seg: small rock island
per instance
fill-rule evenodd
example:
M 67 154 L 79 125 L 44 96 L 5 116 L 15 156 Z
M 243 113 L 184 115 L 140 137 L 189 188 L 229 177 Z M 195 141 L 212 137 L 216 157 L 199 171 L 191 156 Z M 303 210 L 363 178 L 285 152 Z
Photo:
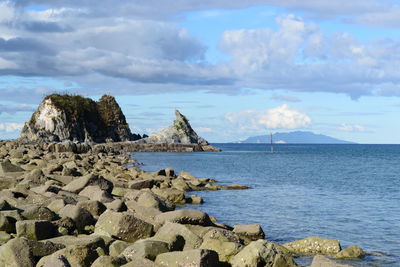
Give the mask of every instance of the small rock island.
M 127 152 L 144 151 L 163 151 L 182 152 L 205 151 L 219 151 L 219 149 L 213 147 L 204 139 L 198 136 L 189 123 L 189 120 L 177 110 L 175 112 L 176 118 L 172 125 L 164 129 L 158 133 L 154 133 L 149 137 L 145 135 L 133 134 L 119 105 L 114 97 L 109 95 L 104 95 L 97 101 L 77 95 L 67 95 L 53 94 L 45 97 L 29 121 L 25 123 L 20 136 L 20 141 L 25 142 L 54 143 L 67 143 L 71 142 L 78 143 L 84 143 L 92 146 L 98 144 L 102 144 L 106 146 L 121 149 Z

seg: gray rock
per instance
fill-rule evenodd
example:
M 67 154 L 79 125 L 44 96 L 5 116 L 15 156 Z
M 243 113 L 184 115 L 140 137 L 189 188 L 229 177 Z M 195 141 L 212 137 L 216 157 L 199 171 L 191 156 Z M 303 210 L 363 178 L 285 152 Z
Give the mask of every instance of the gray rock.
M 54 226 L 51 222 L 47 221 L 39 220 L 27 220 L 23 221 L 20 221 L 16 222 L 16 232 L 18 237 L 24 237 L 31 240 L 40 240 L 47 239 L 53 237 L 57 235 L 57 232 Z
M 119 212 L 126 211 L 127 211 L 127 207 L 123 201 L 119 199 L 114 199 L 113 201 L 106 203 L 103 204 L 107 207 L 107 209 Z
M 135 259 L 136 258 L 146 258 L 151 260 L 155 260 L 156 256 L 163 253 L 169 252 L 169 247 L 167 243 L 166 242 L 148 239 L 144 239 L 146 240 L 139 240 L 137 241 L 133 244 L 125 248 L 125 250 L 120 254 L 123 256 L 129 261 L 131 261 Z
M 74 180 L 65 186 L 64 185 L 63 190 L 69 191 L 74 193 L 78 193 L 84 189 L 85 187 L 95 185 L 99 186 L 99 188 L 106 191 L 111 194 L 113 187 L 113 183 L 109 181 L 102 177 L 98 175 L 93 174 L 89 174 L 84 176 L 83 176 Z
M 13 217 L 3 216 L 5 215 L 0 214 L 0 231 L 3 231 L 7 233 L 15 233 L 15 219 L 11 218 Z
M 232 267 L 240 267 L 244 266 L 253 267 L 261 266 L 278 267 L 296 267 L 297 265 L 293 260 L 291 256 L 283 253 L 281 251 L 274 243 L 263 240 L 258 240 L 252 242 L 244 248 L 230 260 Z
M 176 223 L 166 222 L 157 232 L 154 237 L 154 239 L 161 240 L 161 241 L 170 242 L 171 238 L 176 237 L 174 236 L 179 236 L 183 237 L 184 241 L 185 241 L 183 249 L 184 250 L 194 249 L 200 247 L 203 241 L 201 237 L 200 237 L 194 233 L 186 227 L 184 225 Z
M 0 246 L 0 266 L 19 267 L 23 266 L 26 267 L 31 267 L 35 266 L 34 261 L 34 257 L 31 250 L 29 245 L 28 240 L 21 238 L 14 238 L 6 243 L 5 245 Z
M 304 239 L 291 242 L 282 245 L 294 253 L 303 254 L 327 254 L 334 255 L 338 253 L 341 249 L 340 242 L 336 240 L 334 240 L 318 237 L 309 237 Z
M 41 258 L 37 264 L 36 267 L 50 266 L 49 261 L 53 261 L 53 260 L 58 258 L 63 260 L 63 262 L 67 261 L 69 264 L 69 266 L 89 266 L 97 259 L 99 255 L 96 251 L 81 245 L 73 245 L 66 248 L 57 251 L 51 255 L 47 256 Z
M 44 220 L 51 221 L 55 219 L 56 218 L 56 214 L 52 211 L 46 207 L 33 205 L 28 207 L 20 214 L 25 218 L 29 220 Z
M 132 243 L 127 242 L 125 241 L 117 240 L 113 242 L 112 242 L 110 246 L 109 247 L 109 252 L 110 256 L 116 257 L 120 255 L 126 248 L 132 244 Z
M 193 249 L 195 250 L 190 250 L 179 252 L 174 252 L 164 253 L 157 256 L 155 263 L 166 266 L 171 267 L 191 266 L 206 267 L 217 267 L 221 266 L 219 260 L 218 255 L 215 251 L 203 249 Z
M 64 218 L 64 217 L 68 217 L 72 219 L 74 222 L 79 232 L 85 232 L 85 226 L 94 225 L 95 221 L 92 215 L 86 210 L 78 206 L 72 205 L 67 205 L 59 211 L 59 215 Z
M 334 258 L 341 259 L 353 259 L 360 258 L 360 259 L 365 257 L 365 252 L 359 247 L 355 245 L 352 245 L 342 250 L 334 256 L 336 257 Z
M 87 186 L 81 191 L 80 191 L 79 195 L 82 196 L 89 198 L 91 200 L 96 200 L 105 203 L 111 202 L 115 199 L 113 199 L 111 194 L 104 190 L 100 189 L 100 187 L 98 186 Z
M 144 258 L 137 258 L 133 261 L 127 263 L 127 264 L 120 266 L 123 267 L 165 267 L 164 265 L 160 265 L 148 259 Z
M 86 210 L 93 216 L 99 216 L 107 209 L 105 205 L 102 203 L 96 200 L 90 200 L 86 201 L 82 201 L 77 203 L 77 206 L 82 208 Z
M 310 266 L 311 267 L 352 267 L 351 265 L 343 264 L 339 264 L 321 255 L 318 255 L 314 256 L 312 263 Z
M 2 162 L 0 162 L 0 176 L 3 175 L 7 175 L 9 173 L 22 172 L 25 170 L 20 167 L 11 163 L 10 160 L 5 160 Z
M 92 267 L 118 267 L 125 264 L 126 262 L 125 258 L 119 257 L 105 256 L 101 256 L 95 260 L 91 266 Z
M 259 224 L 250 224 L 248 225 L 234 225 L 233 233 L 234 232 L 235 233 L 240 237 L 245 240 L 246 243 L 250 243 L 251 241 L 255 241 L 259 239 L 263 239 L 266 237 L 265 236 L 264 232 Z
M 99 217 L 99 218 L 95 226 L 95 233 L 101 235 L 112 236 L 125 241 L 132 242 L 137 241 L 135 240 L 146 238 L 151 236 L 153 232 L 153 226 L 150 224 L 134 216 L 134 214 L 127 212 L 116 212 L 108 210 Z
M 162 213 L 156 216 L 156 222 L 163 224 L 166 222 L 170 222 L 183 224 L 200 225 L 205 226 L 209 226 L 213 225 L 208 214 L 205 213 L 199 210 L 186 209 L 183 209 L 179 210 L 167 212 Z

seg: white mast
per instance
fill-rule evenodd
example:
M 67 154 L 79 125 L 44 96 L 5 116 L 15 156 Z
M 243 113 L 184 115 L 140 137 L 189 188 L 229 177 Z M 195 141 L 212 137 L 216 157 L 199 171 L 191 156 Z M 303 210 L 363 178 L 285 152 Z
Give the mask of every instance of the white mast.
M 270 152 L 273 153 L 274 153 L 273 140 L 272 130 L 270 133 Z

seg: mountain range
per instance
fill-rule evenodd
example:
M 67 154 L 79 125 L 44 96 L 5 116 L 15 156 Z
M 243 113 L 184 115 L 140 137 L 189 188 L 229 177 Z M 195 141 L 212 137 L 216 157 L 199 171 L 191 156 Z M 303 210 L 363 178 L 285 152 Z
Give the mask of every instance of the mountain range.
M 312 132 L 306 131 L 295 131 L 293 132 L 284 132 L 282 133 L 278 132 L 273 134 L 272 138 L 274 143 L 278 143 L 285 144 L 283 143 L 295 144 L 293 143 L 302 144 L 355 144 L 355 143 L 335 138 L 325 135 L 320 134 L 316 134 Z M 270 135 L 261 135 L 259 136 L 250 137 L 242 141 L 236 142 L 237 143 L 270 143 Z

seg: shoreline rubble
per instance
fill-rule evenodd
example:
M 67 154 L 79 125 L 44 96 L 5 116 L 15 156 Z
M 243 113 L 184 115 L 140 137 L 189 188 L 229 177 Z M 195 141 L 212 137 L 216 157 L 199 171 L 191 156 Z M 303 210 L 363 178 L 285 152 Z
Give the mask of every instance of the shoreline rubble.
M 128 151 L 138 146 L 153 151 L 175 149 L 199 151 L 197 146 L 157 145 L 138 145 L 122 148 L 126 142 L 95 145 L 68 143 L 25 143 L 17 141 L 0 141 L 0 266 L 123 266 L 127 267 L 144 266 L 261 266 L 284 267 L 298 266 L 293 259 L 298 255 L 312 255 L 323 254 L 331 258 L 350 259 L 362 258 L 366 254 L 355 245 L 343 250 L 338 241 L 312 237 L 281 245 L 264 239 L 266 235 L 260 225 L 240 225 L 230 226 L 220 223 L 213 217 L 201 211 L 188 207 L 175 209 L 176 205 L 201 204 L 203 199 L 190 192 L 203 190 L 248 189 L 245 185 L 219 185 L 216 180 L 208 178 L 197 178 L 186 172 L 177 173 L 168 168 L 151 173 L 141 170 L 138 162 L 132 159 Z M 316 256 L 311 266 L 344 266 L 321 256 Z

